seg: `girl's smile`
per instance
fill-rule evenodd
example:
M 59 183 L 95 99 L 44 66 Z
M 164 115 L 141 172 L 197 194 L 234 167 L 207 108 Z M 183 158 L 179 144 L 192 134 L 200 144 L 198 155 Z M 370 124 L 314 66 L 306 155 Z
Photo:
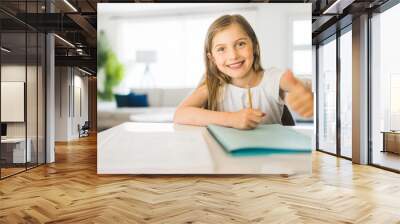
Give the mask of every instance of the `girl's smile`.
M 231 64 L 228 64 L 227 67 L 228 67 L 235 70 L 238 69 L 240 69 L 244 63 L 246 61 L 244 60 L 240 60 L 242 61 L 235 62 Z

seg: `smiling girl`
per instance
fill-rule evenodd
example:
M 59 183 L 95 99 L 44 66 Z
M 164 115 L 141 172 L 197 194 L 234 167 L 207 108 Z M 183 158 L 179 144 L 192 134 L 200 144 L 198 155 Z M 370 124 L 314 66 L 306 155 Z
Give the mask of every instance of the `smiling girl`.
M 311 91 L 306 85 L 296 78 L 290 70 L 285 71 L 274 68 L 263 70 L 260 61 L 260 47 L 255 33 L 249 23 L 240 15 L 224 15 L 212 23 L 207 32 L 204 50 L 206 68 L 205 79 L 200 86 L 179 105 L 174 116 L 174 123 L 205 126 L 210 124 L 214 124 L 241 129 L 250 129 L 255 128 L 260 124 L 267 124 L 280 123 L 285 103 L 294 111 L 304 117 L 311 117 L 313 113 L 313 95 Z M 249 101 L 248 88 L 251 88 L 251 95 L 252 108 L 249 108 Z

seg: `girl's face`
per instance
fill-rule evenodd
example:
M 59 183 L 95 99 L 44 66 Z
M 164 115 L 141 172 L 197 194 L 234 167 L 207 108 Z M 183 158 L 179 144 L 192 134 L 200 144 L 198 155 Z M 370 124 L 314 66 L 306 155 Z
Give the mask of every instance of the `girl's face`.
M 233 79 L 240 79 L 245 77 L 250 74 L 252 67 L 254 59 L 252 42 L 250 38 L 242 28 L 237 24 L 233 24 L 221 31 L 216 34 L 212 41 L 211 55 L 209 52 L 208 57 L 214 63 L 215 63 L 219 71 L 229 76 Z

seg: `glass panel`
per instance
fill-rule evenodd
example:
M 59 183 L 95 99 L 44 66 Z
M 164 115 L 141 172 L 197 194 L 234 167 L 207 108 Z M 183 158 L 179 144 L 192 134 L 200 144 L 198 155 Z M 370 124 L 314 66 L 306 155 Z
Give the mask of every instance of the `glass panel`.
M 44 75 L 45 53 L 45 38 L 44 34 L 38 34 L 36 30 L 32 30 L 23 23 L 8 17 L 0 12 L 0 19 L 6 19 L 8 23 L 1 23 L 1 59 L 0 63 L 1 67 L 1 91 L 2 95 L 1 100 L 2 141 L 0 147 L 0 178 L 8 176 L 34 166 L 45 161 L 44 149 L 45 107 L 44 101 L 45 97 L 45 80 Z M 31 13 L 43 13 L 45 10 L 45 0 L 39 1 L 1 1 L 0 5 L 2 8 L 15 13 L 16 17 L 24 16 L 24 12 Z M 30 20 L 33 23 L 37 22 Z
M 319 149 L 336 154 L 336 39 L 326 44 L 319 47 L 319 75 L 318 79 L 319 85 L 319 95 L 318 100 L 319 106 L 318 110 L 319 118 L 319 137 L 318 141 L 319 145 Z
M 46 13 L 46 0 L 38 0 L 38 13 Z
M 37 53 L 37 42 L 38 40 L 36 32 L 28 32 L 27 35 L 28 40 L 27 41 L 28 54 L 27 59 L 27 93 L 26 97 L 27 109 L 27 135 L 28 149 L 30 148 L 31 153 L 27 155 L 29 156 L 27 166 L 32 167 L 37 165 L 37 126 L 37 117 L 38 113 L 37 108 L 37 73 L 38 73 L 37 66 L 38 60 Z
M 16 32 L 25 32 L 25 24 L 9 17 L 9 16 L 3 13 L 0 13 L 0 19 L 2 19 L 1 30 L 3 32 L 9 32 L 7 31 Z M 0 3 L 0 7 L 5 10 L 9 12 L 13 12 L 16 16 L 21 16 L 20 12 L 21 13 L 25 12 L 25 10 L 26 6 L 25 1 L 7 1 L 1 0 Z
M 340 61 L 341 65 L 340 92 L 340 109 L 341 131 L 341 155 L 351 158 L 352 156 L 352 32 L 350 31 L 340 37 Z
M 400 102 L 399 98 L 400 94 L 400 73 L 398 74 L 390 74 L 390 130 L 400 130 Z
M 2 178 L 25 170 L 25 166 L 26 158 L 30 159 L 29 155 L 30 151 L 26 152 L 26 139 L 25 106 L 26 76 L 26 35 L 24 31 L 19 33 L 1 33 L 1 43 L 2 47 L 8 49 L 7 51 L 1 50 L 1 65 L 1 121 L 3 125 L 6 125 L 6 133 L 4 133 L 1 142 L 1 154 Z
M 400 170 L 400 113 L 399 109 L 400 79 L 400 64 L 398 61 L 398 52 L 400 52 L 400 33 L 393 27 L 398 27 L 398 21 L 400 21 L 400 3 L 386 11 L 373 17 L 372 20 L 372 66 L 372 79 L 371 83 L 372 87 L 372 131 L 372 163 L 393 169 Z
M 46 58 L 45 49 L 45 34 L 39 34 L 38 37 L 39 38 L 38 43 L 38 61 L 39 59 L 38 68 L 38 163 L 41 164 L 45 163 L 45 56 Z
M 29 156 L 29 151 L 26 150 L 27 146 L 26 141 L 26 124 L 25 111 L 26 105 L 25 101 L 26 89 L 26 39 L 26 35 L 25 26 L 21 23 L 10 18 L 7 15 L 0 13 L 0 18 L 7 19 L 8 23 L 2 23 L 1 32 L 1 84 L 1 104 L 0 108 L 1 112 L 1 121 L 5 130 L 1 142 L 1 154 L 2 178 L 26 170 L 26 161 Z M 17 13 L 22 12 L 26 9 L 26 2 L 11 3 L 7 6 L 2 0 L 1 7 L 13 7 Z
M 29 159 L 28 157 L 27 167 L 29 168 L 37 166 L 38 154 L 38 144 L 37 140 L 38 124 L 38 108 L 37 106 L 38 102 L 37 97 L 38 99 L 38 66 L 37 68 L 38 60 L 38 35 L 36 30 L 32 30 L 28 29 L 27 32 L 27 86 L 26 102 L 27 118 L 26 125 L 27 123 L 27 143 L 28 145 L 27 150 L 31 151 Z M 26 12 L 30 14 L 39 12 L 38 1 L 27 2 L 27 8 Z M 33 17 L 33 20 L 31 17 L 31 23 L 37 23 L 37 17 Z

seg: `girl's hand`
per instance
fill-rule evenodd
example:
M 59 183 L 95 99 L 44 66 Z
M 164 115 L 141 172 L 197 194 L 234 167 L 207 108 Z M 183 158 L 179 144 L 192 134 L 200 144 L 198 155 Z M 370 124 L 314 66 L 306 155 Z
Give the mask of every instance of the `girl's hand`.
M 263 111 L 247 108 L 241 110 L 237 112 L 233 112 L 230 114 L 229 121 L 231 127 L 239 129 L 253 129 L 257 127 L 263 120 L 266 114 L 262 112 Z
M 281 84 L 284 90 L 287 91 L 285 98 L 286 103 L 290 108 L 301 116 L 306 117 L 313 117 L 313 94 L 310 88 L 308 87 L 302 82 L 294 77 L 293 73 L 289 70 L 281 77 Z

